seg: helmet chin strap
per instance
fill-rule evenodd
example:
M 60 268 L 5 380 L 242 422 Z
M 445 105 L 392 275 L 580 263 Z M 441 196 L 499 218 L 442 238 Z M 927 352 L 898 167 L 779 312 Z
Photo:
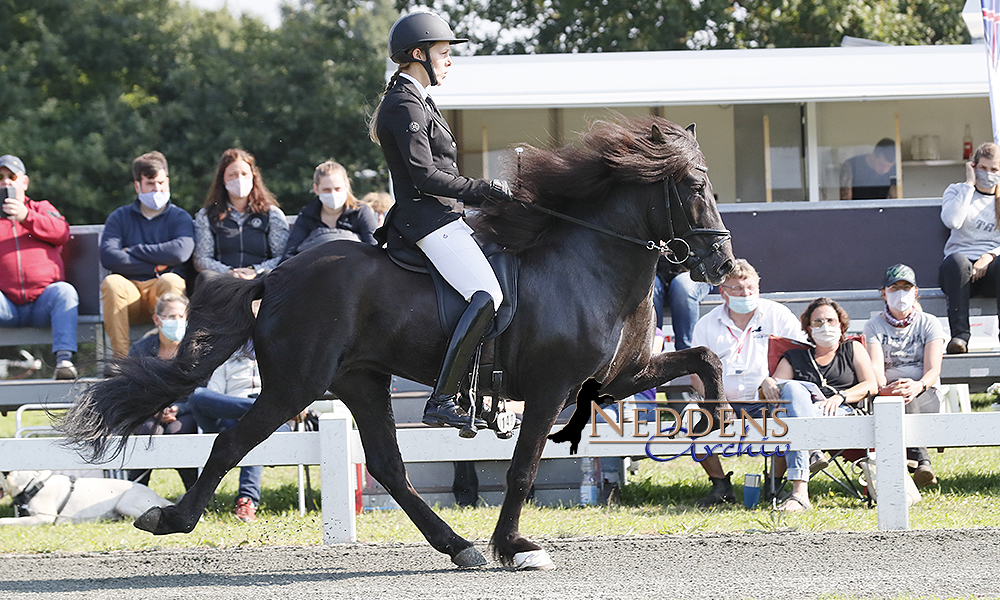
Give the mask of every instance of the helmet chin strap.
M 429 82 L 430 86 L 434 86 L 439 85 L 429 56 L 430 44 L 425 43 L 416 47 L 423 51 L 425 58 L 426 59 L 420 60 L 415 59 L 415 61 L 422 65 L 427 73 L 429 78 Z

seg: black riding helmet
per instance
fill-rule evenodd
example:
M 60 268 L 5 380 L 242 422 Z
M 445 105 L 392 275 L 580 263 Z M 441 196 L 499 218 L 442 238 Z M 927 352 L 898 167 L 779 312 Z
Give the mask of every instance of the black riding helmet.
M 397 20 L 390 30 L 388 43 L 389 53 L 392 60 L 398 64 L 414 62 L 410 52 L 416 48 L 421 48 L 424 52 L 425 60 L 419 62 L 423 65 L 429 76 L 431 85 L 437 85 L 437 80 L 429 59 L 429 48 L 432 43 L 445 41 L 451 44 L 468 42 L 468 39 L 457 38 L 448 23 L 439 16 L 433 13 L 421 11 L 408 14 Z

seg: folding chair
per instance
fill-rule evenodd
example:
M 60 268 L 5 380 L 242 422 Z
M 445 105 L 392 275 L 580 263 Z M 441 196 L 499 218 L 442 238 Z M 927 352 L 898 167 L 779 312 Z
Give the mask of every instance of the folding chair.
M 844 464 L 853 465 L 868 456 L 868 449 L 845 449 L 829 450 L 825 449 L 829 455 L 829 465 L 815 473 L 810 473 L 810 479 L 821 472 L 828 477 L 849 495 L 866 502 L 870 508 L 872 501 L 865 487 L 865 494 L 858 488 L 863 488 L 848 471 Z M 783 354 L 788 350 L 794 348 L 808 348 L 808 344 L 780 336 L 770 335 L 768 343 L 768 373 L 773 376 Z M 766 458 L 764 468 L 764 480 L 768 482 L 772 504 L 777 504 L 779 493 L 783 488 L 786 480 L 783 476 L 779 482 L 775 475 L 773 455 L 770 459 L 770 469 Z M 870 414 L 870 398 L 865 398 L 855 408 L 855 414 Z M 845 341 L 857 340 L 864 346 L 864 335 L 848 335 Z M 841 476 L 830 471 L 830 467 L 836 467 Z

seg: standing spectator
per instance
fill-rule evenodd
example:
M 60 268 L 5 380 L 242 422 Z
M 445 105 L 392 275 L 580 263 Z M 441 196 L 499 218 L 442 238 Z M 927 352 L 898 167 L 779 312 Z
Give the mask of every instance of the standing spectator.
M 326 161 L 315 168 L 312 192 L 318 196 L 301 210 L 289 235 L 283 259 L 287 259 L 317 245 L 337 239 L 350 239 L 372 245 L 376 244 L 373 233 L 377 226 L 377 219 L 373 209 L 354 198 L 345 167 L 336 162 Z
M 881 291 L 886 307 L 883 313 L 868 320 L 863 331 L 880 395 L 898 395 L 904 398 L 906 413 L 936 413 L 940 411 L 941 396 L 936 386 L 939 381 L 945 336 L 941 325 L 937 318 L 922 311 L 918 302 L 918 293 L 914 271 L 906 265 L 898 264 L 887 269 Z M 918 488 L 936 484 L 937 479 L 931 467 L 930 456 L 926 448 L 907 448 L 907 459 L 915 463 L 913 479 Z
M 803 335 L 799 322 L 789 309 L 779 303 L 759 297 L 759 275 L 746 259 L 738 259 L 720 288 L 724 304 L 712 310 L 697 322 L 692 339 L 693 346 L 705 346 L 719 356 L 723 366 L 723 384 L 726 400 L 739 416 L 742 411 L 755 418 L 760 418 L 769 405 L 757 398 L 758 387 L 768 375 L 768 352 L 769 336 L 774 335 L 801 340 Z M 699 462 L 711 481 L 711 489 L 708 495 L 698 501 L 698 506 L 707 507 L 726 502 L 733 504 L 736 500 L 729 473 L 723 471 L 719 455 L 714 453 Z M 697 391 L 704 396 L 704 385 L 696 375 L 691 378 Z M 786 406 L 789 416 L 796 416 L 794 406 Z
M 129 357 L 156 357 L 163 360 L 170 360 L 174 358 L 186 331 L 188 299 L 181 295 L 166 291 L 157 301 L 152 319 L 156 327 L 156 334 L 149 334 L 137 341 L 129 350 Z M 187 401 L 181 401 L 164 409 L 138 427 L 134 435 L 156 435 L 186 433 L 197 433 L 197 423 Z M 199 471 L 195 468 L 177 468 L 186 491 L 197 481 Z M 129 470 L 128 479 L 148 486 L 151 470 Z
M 225 274 L 246 279 L 252 279 L 273 269 L 281 260 L 289 235 L 289 227 L 276 199 L 265 185 L 254 157 L 244 150 L 232 148 L 225 151 L 222 155 L 203 207 L 195 216 L 195 237 L 194 266 L 200 272 L 199 279 L 215 274 Z
M 187 401 L 199 426 L 204 433 L 218 433 L 233 426 L 250 408 L 261 391 L 261 380 L 251 341 L 246 347 L 238 351 L 214 372 L 206 387 L 198 387 Z M 260 489 L 263 470 L 262 466 L 247 466 L 240 469 L 239 489 L 235 503 L 234 513 L 239 520 L 245 522 L 256 521 L 256 510 L 260 503 Z M 289 423 L 284 423 L 275 431 L 291 431 Z
M 370 192 L 361 199 L 362 203 L 366 204 L 374 210 L 378 219 L 378 226 L 382 226 L 385 220 L 385 216 L 394 203 L 391 195 L 383 191 L 378 192 Z
M 892 139 L 884 138 L 878 142 L 871 153 L 855 156 L 845 161 L 841 168 L 840 181 L 840 194 L 842 200 L 883 199 L 898 197 L 896 185 L 895 143 Z
M 194 247 L 194 230 L 191 217 L 187 212 L 171 203 L 167 162 L 163 154 L 155 150 L 138 157 L 132 162 L 132 173 L 137 199 L 130 204 L 118 208 L 108 217 L 101 237 L 100 250 L 101 264 L 112 273 L 103 280 L 101 287 L 104 327 L 108 334 L 115 357 L 124 357 L 129 347 L 129 325 L 150 322 L 159 297 L 167 292 L 185 296 L 187 264 Z
M 947 312 L 951 337 L 946 349 L 949 354 L 967 353 L 971 330 L 969 316 L 969 296 L 997 297 L 997 307 L 1000 312 L 1000 267 L 995 259 L 1000 253 L 1000 211 L 996 208 L 1000 200 L 1000 146 L 990 141 L 981 145 L 975 152 L 972 161 L 966 164 L 966 179 L 964 183 L 950 184 L 942 198 L 941 220 L 951 231 L 944 248 L 944 259 L 939 269 L 939 283 L 948 300 Z
M 0 157 L 0 193 L 3 197 L 0 227 L 0 327 L 40 327 L 51 326 L 56 368 L 55 379 L 76 379 L 77 373 L 71 357 L 77 349 L 78 295 L 74 287 L 66 281 L 61 249 L 70 237 L 69 224 L 49 202 L 31 200 L 25 195 L 29 182 L 23 162 L 17 157 L 10 154 Z

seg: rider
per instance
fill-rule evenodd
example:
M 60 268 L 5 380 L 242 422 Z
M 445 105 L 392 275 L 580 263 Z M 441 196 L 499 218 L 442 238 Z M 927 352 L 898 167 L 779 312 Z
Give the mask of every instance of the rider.
M 430 12 L 416 12 L 400 17 L 389 32 L 389 54 L 399 66 L 389 82 L 370 124 L 371 137 L 382 149 L 390 172 L 396 203 L 386 215 L 384 225 L 375 233 L 379 243 L 387 243 L 389 248 L 418 247 L 440 273 L 469 303 L 450 339 L 435 388 L 426 405 L 422 421 L 427 425 L 461 427 L 468 423 L 468 415 L 456 403 L 461 384 L 473 355 L 503 298 L 497 278 L 457 207 L 456 199 L 468 205 L 476 205 L 487 199 L 510 200 L 510 194 L 506 182 L 499 180 L 488 181 L 460 176 L 457 167 L 457 142 L 447 123 L 428 94 L 428 87 L 442 84 L 451 65 L 451 45 L 469 40 L 456 38 L 449 25 L 440 17 Z

